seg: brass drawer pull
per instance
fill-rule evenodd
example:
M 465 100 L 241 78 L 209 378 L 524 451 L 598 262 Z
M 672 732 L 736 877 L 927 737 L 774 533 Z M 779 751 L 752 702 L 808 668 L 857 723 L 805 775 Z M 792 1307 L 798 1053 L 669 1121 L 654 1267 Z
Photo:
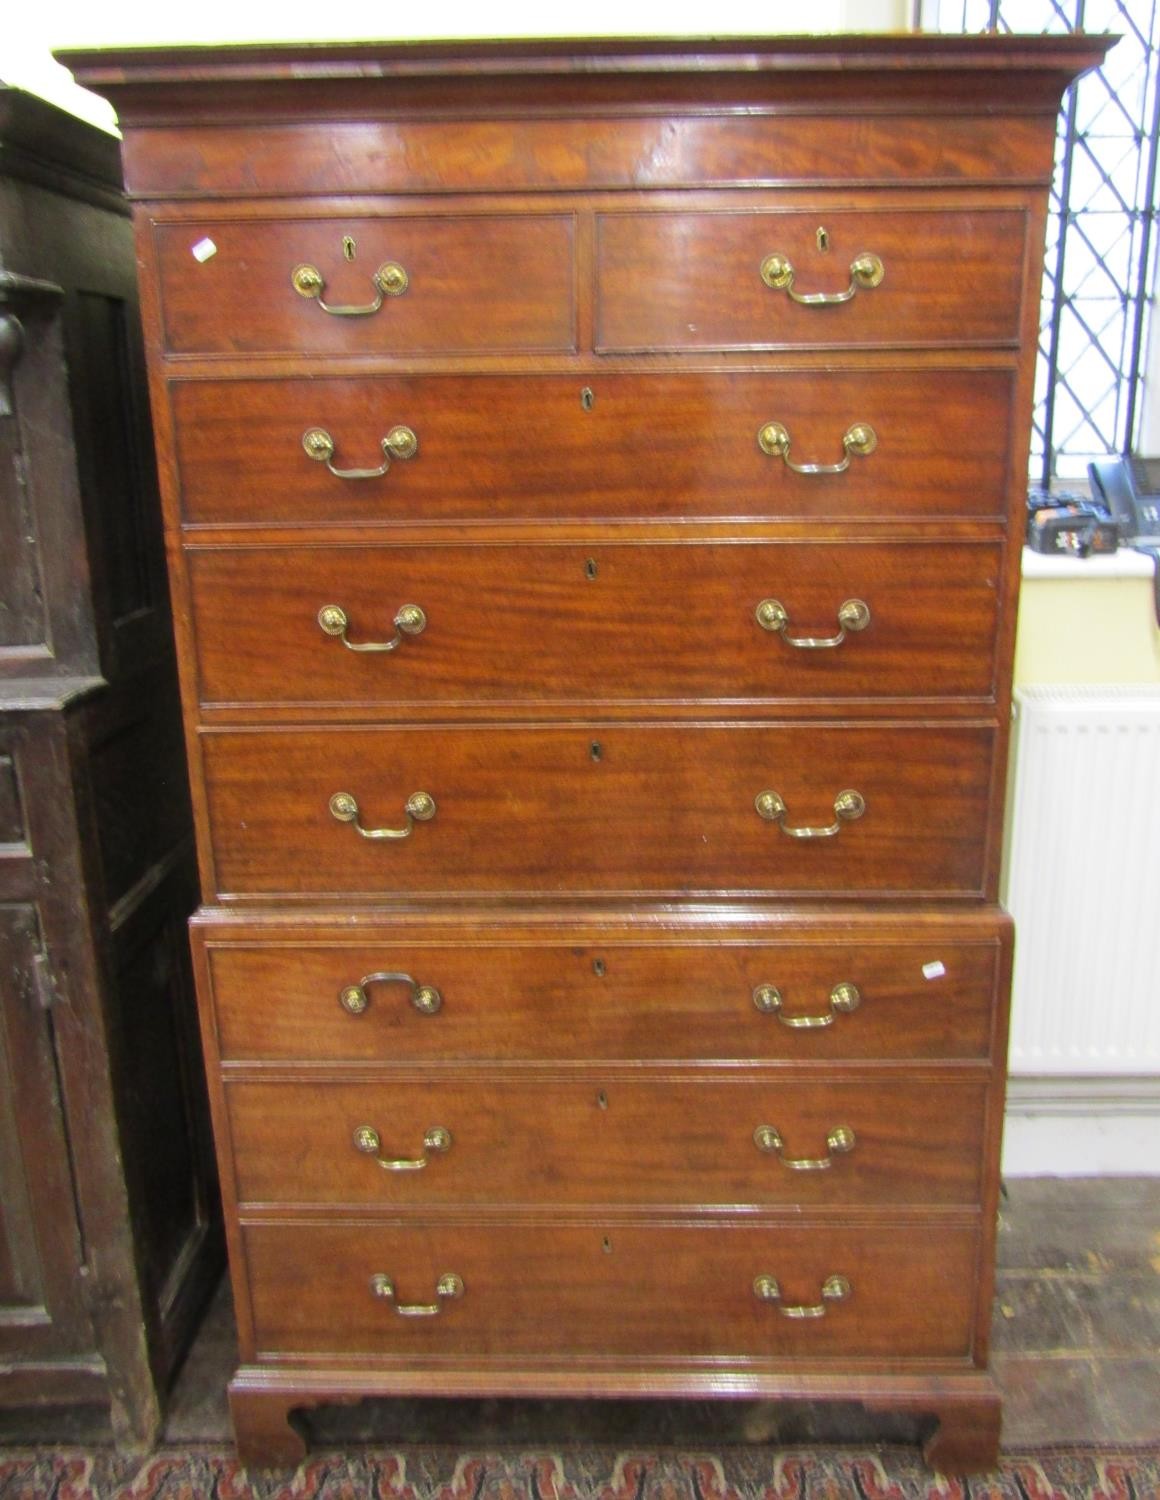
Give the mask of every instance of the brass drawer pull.
M 421 1157 L 393 1159 L 380 1156 L 382 1141 L 379 1133 L 373 1126 L 361 1125 L 353 1131 L 353 1143 L 359 1152 L 375 1157 L 378 1165 L 384 1170 L 394 1172 L 410 1172 L 424 1170 L 429 1164 L 429 1157 L 426 1153 L 444 1154 L 451 1148 L 452 1140 L 450 1132 L 441 1126 L 434 1126 L 425 1133 L 423 1140 L 425 1154 Z
M 439 990 L 432 986 L 419 984 L 412 976 L 400 972 L 376 971 L 362 977 L 358 983 L 345 986 L 339 991 L 339 1001 L 344 1010 L 352 1016 L 362 1015 L 370 1004 L 366 990 L 368 985 L 375 983 L 402 983 L 410 986 L 412 1006 L 423 1014 L 430 1015 L 437 1013 L 442 1005 L 442 997 Z
M 420 791 L 412 794 L 405 803 L 406 825 L 400 829 L 385 828 L 369 829 L 362 827 L 358 821 L 360 812 L 357 800 L 349 792 L 338 792 L 332 795 L 329 801 L 330 814 L 339 822 L 352 823 L 361 836 L 368 839 L 381 839 L 396 840 L 410 837 L 415 822 L 432 820 L 437 812 L 435 801 L 428 793 Z
M 409 279 L 403 267 L 395 262 L 386 262 L 376 271 L 372 279 L 377 294 L 373 302 L 365 305 L 343 306 L 328 305 L 323 298 L 325 284 L 323 276 L 315 266 L 302 263 L 293 269 L 291 279 L 294 290 L 304 298 L 315 300 L 323 311 L 331 315 L 347 317 L 372 315 L 381 308 L 384 297 L 397 297 L 407 290 Z
M 414 604 L 403 604 L 394 616 L 395 634 L 389 641 L 355 643 L 348 638 L 349 618 L 345 610 L 338 604 L 328 604 L 319 609 L 316 622 L 325 634 L 339 639 L 347 649 L 357 652 L 384 653 L 396 650 L 405 636 L 417 636 L 423 632 L 427 624 L 427 618 L 422 608 Z
M 760 817 L 767 821 L 776 822 L 787 836 L 799 839 L 816 839 L 834 837 L 840 832 L 842 822 L 856 820 L 862 817 L 865 811 L 865 799 L 858 791 L 850 789 L 839 793 L 833 804 L 835 819 L 834 823 L 826 827 L 788 827 L 784 821 L 788 810 L 782 797 L 775 791 L 764 791 L 755 797 L 755 807 Z
M 335 443 L 330 434 L 320 427 L 309 428 L 302 436 L 302 446 L 308 457 L 319 462 L 324 462 L 332 475 L 345 480 L 375 479 L 389 472 L 392 458 L 408 461 L 418 450 L 418 440 L 413 430 L 404 425 L 396 425 L 381 439 L 380 446 L 384 454 L 384 461 L 376 468 L 339 469 L 334 464 Z
M 869 606 L 860 599 L 847 599 L 838 610 L 839 632 L 835 635 L 823 637 L 792 636 L 787 633 L 789 618 L 787 610 L 777 599 L 768 598 L 761 601 L 755 609 L 756 620 L 764 630 L 778 634 L 786 644 L 799 649 L 822 649 L 838 647 L 845 640 L 848 632 L 860 632 L 869 625 L 871 617 Z
M 857 255 L 850 265 L 850 284 L 846 290 L 835 293 L 822 292 L 805 294 L 797 292 L 794 287 L 796 272 L 792 263 L 786 255 L 776 252 L 766 257 L 760 268 L 761 277 L 766 286 L 774 290 L 783 290 L 796 303 L 809 306 L 835 305 L 851 301 L 859 290 L 868 290 L 879 286 L 884 278 L 884 267 L 880 258 L 870 251 Z
M 817 1158 L 794 1158 L 786 1156 L 783 1138 L 775 1126 L 761 1125 L 756 1128 L 753 1134 L 753 1140 L 758 1149 L 765 1153 L 776 1153 L 785 1168 L 796 1171 L 820 1171 L 832 1168 L 834 1156 L 851 1152 L 856 1145 L 854 1133 L 847 1125 L 836 1126 L 829 1132 L 826 1142 L 830 1154 Z
M 862 998 L 856 986 L 846 981 L 834 986 L 829 995 L 830 1011 L 819 1015 L 787 1016 L 783 1010 L 783 1001 L 780 991 L 774 986 L 767 984 L 759 985 L 753 992 L 753 1003 L 760 1012 L 776 1014 L 781 1024 L 792 1029 L 817 1029 L 832 1026 L 838 1013 L 852 1013 L 858 1006 Z
M 781 1303 L 781 1292 L 777 1279 L 769 1275 L 760 1275 L 753 1281 L 753 1293 L 759 1300 L 778 1302 L 778 1312 L 784 1317 L 797 1320 L 814 1319 L 826 1316 L 827 1311 L 826 1302 L 841 1302 L 851 1296 L 852 1290 L 849 1280 L 842 1275 L 832 1275 L 826 1278 L 821 1290 L 822 1302 L 814 1305 L 786 1305 Z
M 758 443 L 763 452 L 772 457 L 781 457 L 787 468 L 801 475 L 830 475 L 843 473 L 850 467 L 852 456 L 868 456 L 877 448 L 876 431 L 868 423 L 854 423 L 849 426 L 842 438 L 844 457 L 836 464 L 798 463 L 790 459 L 791 438 L 787 428 L 779 422 L 767 422 L 758 431 Z
M 436 1288 L 436 1296 L 441 1300 L 433 1304 L 404 1304 L 397 1302 L 393 1279 L 384 1273 L 376 1273 L 370 1280 L 371 1293 L 376 1298 L 393 1302 L 396 1314 L 406 1317 L 430 1317 L 438 1315 L 442 1310 L 442 1300 L 461 1298 L 464 1293 L 464 1282 L 456 1273 L 446 1273 L 439 1278 Z

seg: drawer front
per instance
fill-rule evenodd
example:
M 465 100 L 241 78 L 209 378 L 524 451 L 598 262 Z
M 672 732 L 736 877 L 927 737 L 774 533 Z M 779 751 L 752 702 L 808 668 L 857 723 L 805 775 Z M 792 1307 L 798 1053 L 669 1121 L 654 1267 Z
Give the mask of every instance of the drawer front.
M 723 942 L 654 946 L 613 942 L 540 947 L 504 945 L 487 928 L 471 928 L 458 946 L 383 939 L 349 946 L 210 947 L 209 962 L 219 1045 L 223 1059 L 403 1062 L 474 1060 L 518 1061 L 652 1058 L 832 1061 L 884 1058 L 986 1060 L 990 1055 L 997 952 L 993 946 L 948 944 L 939 937 L 911 946 Z
M 159 225 L 154 230 L 161 286 L 165 348 L 174 353 L 235 354 L 262 353 L 373 354 L 572 350 L 575 345 L 573 222 L 570 215 L 480 216 L 382 215 L 374 218 L 224 221 Z M 321 279 L 321 296 L 299 294 L 292 278 L 301 266 L 313 267 Z M 402 267 L 406 282 L 402 292 L 384 292 L 375 277 L 385 265 Z M 200 261 L 192 249 L 208 239 L 216 250 Z M 361 310 L 357 315 L 328 315 L 323 306 Z M 355 242 L 354 260 L 344 258 L 344 237 Z
M 396 1075 L 375 1083 L 230 1081 L 226 1088 L 240 1202 L 284 1205 L 327 1204 L 404 1207 L 476 1204 L 520 1205 L 891 1204 L 975 1206 L 978 1194 L 987 1082 L 930 1074 L 918 1079 L 868 1072 L 795 1081 L 780 1075 L 759 1080 L 723 1073 L 673 1074 L 654 1080 L 610 1070 L 578 1074 L 476 1072 Z
M 201 697 L 205 704 L 373 705 L 389 718 L 408 717 L 433 705 L 587 704 L 698 699 L 725 702 L 794 699 L 988 697 L 994 689 L 994 642 L 1003 553 L 1000 544 L 726 543 L 535 545 L 498 544 L 214 550 L 190 554 Z M 420 634 L 402 633 L 393 621 L 405 603 L 421 607 Z M 345 635 L 328 634 L 319 613 L 333 604 L 342 609 Z M 389 651 L 348 650 L 353 645 L 397 645 Z
M 981 517 L 1002 515 L 1009 466 L 1011 374 L 1003 370 L 888 369 L 864 372 L 591 374 L 585 377 L 498 375 L 174 383 L 171 387 L 184 516 L 193 523 L 259 521 L 316 524 L 410 520 L 600 517 Z M 759 431 L 774 421 L 787 429 L 792 463 L 843 462 L 843 436 L 853 424 L 869 424 L 878 442 L 871 454 L 855 454 L 843 474 L 799 474 L 757 444 Z M 340 478 L 306 452 L 302 438 L 317 429 L 332 439 L 331 466 L 341 471 L 387 469 L 372 478 Z M 383 452 L 382 441 L 400 425 L 415 433 L 417 452 L 403 460 Z
M 1014 344 L 1019 340 L 1026 218 L 1022 210 L 975 209 L 937 212 L 897 208 L 880 211 L 834 210 L 824 203 L 811 212 L 613 213 L 598 215 L 596 348 L 606 351 L 908 346 Z M 770 287 L 762 277 L 771 255 L 793 270 L 792 284 Z M 876 285 L 859 285 L 852 269 L 868 253 L 876 257 L 881 278 Z M 847 301 L 802 305 L 790 294 L 839 296 L 853 290 Z
M 990 116 L 910 113 L 903 123 L 895 113 L 858 112 L 856 130 L 842 107 L 824 115 L 740 110 L 737 114 L 673 111 L 571 117 L 554 109 L 538 117 L 432 118 L 378 118 L 378 96 L 372 109 L 356 118 L 328 119 L 321 129 L 274 120 L 220 124 L 211 130 L 138 125 L 124 144 L 136 198 L 270 196 L 410 193 L 440 193 L 735 188 L 740 184 L 774 187 L 791 182 L 876 185 L 907 178 L 962 187 L 965 178 L 1002 184 L 1031 178 L 1047 181 L 1052 171 L 1052 140 L 1037 116 L 1002 112 Z M 755 72 L 749 99 L 769 107 L 768 82 Z M 379 96 L 382 82 L 368 78 L 365 84 Z M 830 86 L 819 73 L 818 84 L 828 94 Z
M 527 894 L 801 893 L 979 895 L 982 891 L 995 731 L 980 727 L 688 727 L 459 728 L 206 733 L 203 753 L 219 890 L 228 895 L 360 893 L 368 898 L 499 892 Z M 420 791 L 434 800 L 435 816 L 412 824 L 407 837 L 365 839 L 358 829 L 406 831 L 405 804 Z M 781 824 L 759 815 L 755 801 L 768 791 L 779 795 L 786 809 Z M 866 812 L 852 821 L 835 812 L 843 791 L 860 793 Z M 335 794 L 347 794 L 358 808 L 359 823 L 338 821 L 330 809 Z M 837 829 L 830 837 L 792 837 L 785 829 Z
M 888 1225 L 692 1223 L 576 1226 L 530 1219 L 469 1223 L 247 1224 L 244 1239 L 258 1354 L 333 1354 L 376 1356 L 520 1356 L 553 1359 L 572 1354 L 631 1357 L 927 1358 L 967 1361 L 971 1355 L 977 1240 L 975 1228 L 917 1219 Z M 449 1273 L 459 1277 L 463 1294 L 437 1298 L 437 1282 Z M 823 1284 L 835 1275 L 846 1279 L 848 1294 L 822 1299 Z M 762 1276 L 776 1283 L 780 1299 L 756 1296 L 753 1283 Z M 823 1317 L 787 1318 L 784 1308 L 824 1307 Z M 400 1316 L 398 1306 L 438 1306 L 434 1316 Z M 371 1280 L 388 1277 L 395 1297 L 377 1294 Z

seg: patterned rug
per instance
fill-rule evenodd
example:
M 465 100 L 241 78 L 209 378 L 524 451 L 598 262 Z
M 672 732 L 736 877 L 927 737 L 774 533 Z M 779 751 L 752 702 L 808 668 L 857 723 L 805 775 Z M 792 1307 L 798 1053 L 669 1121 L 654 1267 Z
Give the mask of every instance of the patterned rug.
M 1160 1448 L 1121 1451 L 1065 1449 L 1005 1455 L 997 1472 L 964 1480 L 933 1476 L 913 1449 L 852 1450 L 839 1448 L 788 1450 L 751 1449 L 725 1453 L 623 1452 L 594 1448 L 545 1452 L 506 1450 L 464 1455 L 449 1447 L 313 1453 L 293 1474 L 247 1473 L 226 1448 L 163 1449 L 144 1459 L 129 1459 L 107 1452 L 14 1448 L 0 1451 L 1 1500 L 1160 1500 Z

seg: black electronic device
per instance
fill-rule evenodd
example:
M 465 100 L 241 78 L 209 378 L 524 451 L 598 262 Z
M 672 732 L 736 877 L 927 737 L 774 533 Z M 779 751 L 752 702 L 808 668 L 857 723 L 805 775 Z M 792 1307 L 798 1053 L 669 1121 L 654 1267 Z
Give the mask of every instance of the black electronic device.
M 1119 539 L 1116 523 L 1103 507 L 1077 494 L 1030 490 L 1028 496 L 1026 539 L 1032 549 L 1041 553 L 1082 557 L 1113 553 L 1118 549 Z
M 1093 498 L 1106 506 L 1116 523 L 1121 538 L 1129 543 L 1138 540 L 1160 544 L 1160 457 L 1130 457 L 1096 461 L 1088 465 Z
M 1153 563 L 1156 618 L 1160 626 L 1160 457 L 1133 456 L 1097 461 L 1089 464 L 1089 474 L 1094 500 L 1106 505 L 1117 526 L 1120 538 L 1138 551 L 1150 557 Z

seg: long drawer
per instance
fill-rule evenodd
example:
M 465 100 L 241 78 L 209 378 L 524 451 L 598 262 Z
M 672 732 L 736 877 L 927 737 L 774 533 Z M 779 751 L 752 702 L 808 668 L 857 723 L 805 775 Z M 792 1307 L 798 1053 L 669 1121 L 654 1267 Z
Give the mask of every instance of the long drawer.
M 826 1062 L 877 1059 L 986 1059 L 990 1056 L 999 951 L 993 942 L 971 943 L 939 931 L 921 943 L 880 946 L 833 937 L 809 943 L 715 935 L 684 943 L 609 937 L 517 945 L 475 919 L 457 943 L 383 934 L 350 942 L 277 939 L 259 943 L 245 932 L 221 943 L 213 931 L 195 928 L 195 938 L 205 947 L 219 1049 L 223 1060 L 409 1062 L 614 1060 L 636 1058 Z
M 730 542 L 668 544 L 502 544 L 195 550 L 189 558 L 203 704 L 370 705 L 384 718 L 406 718 L 435 705 L 583 705 L 696 699 L 721 703 L 816 699 L 985 699 L 994 691 L 994 645 L 1002 559 L 1002 544 Z M 395 618 L 407 604 L 422 612 L 400 627 Z
M 486 520 L 636 517 L 996 517 L 1002 515 L 1010 457 L 1011 371 L 1003 369 L 949 370 L 898 367 L 873 370 L 553 375 L 461 375 L 176 382 L 170 387 L 184 518 L 190 523 L 239 522 L 331 524 L 383 520 Z M 845 462 L 844 435 L 855 425 L 869 425 L 877 440 L 872 453 L 852 452 L 844 473 L 800 473 L 759 445 L 758 434 L 773 421 L 785 427 L 792 464 Z M 414 434 L 415 452 L 406 443 L 382 444 L 399 427 Z M 333 471 L 371 471 L 371 478 L 342 478 Z
M 206 732 L 202 744 L 218 889 L 225 896 L 361 894 L 432 898 L 488 892 L 529 895 L 748 893 L 978 896 L 983 891 L 995 734 L 989 726 L 731 726 L 460 727 Z
M 828 347 L 1017 344 L 1027 219 L 1021 208 L 847 210 L 822 201 L 812 211 L 600 213 L 597 219 L 597 348 L 601 350 L 679 350 L 821 346 Z M 826 297 L 829 302 L 797 302 L 794 297 Z
M 575 325 L 572 215 L 532 213 L 520 217 L 479 213 L 450 216 L 399 214 L 337 219 L 293 218 L 204 221 L 154 226 L 159 275 L 164 346 L 174 353 L 452 353 L 517 351 L 569 351 L 575 347 Z
M 473 1356 L 557 1358 L 562 1355 L 701 1358 L 778 1356 L 798 1360 L 916 1357 L 967 1362 L 973 1348 L 977 1228 L 917 1218 L 884 1223 L 710 1221 L 578 1225 L 512 1217 L 498 1222 L 248 1223 L 243 1238 L 258 1355 Z M 438 1309 L 427 1316 L 406 1315 L 407 1308 Z M 809 1308 L 816 1316 L 786 1315 Z
M 577 1072 L 469 1070 L 425 1074 L 417 1070 L 367 1082 L 230 1080 L 226 1091 L 240 1202 L 421 1207 L 438 1204 L 546 1205 L 891 1204 L 975 1206 L 978 1197 L 988 1080 L 931 1072 L 917 1077 L 868 1071 L 810 1076 L 738 1074 L 734 1069 L 664 1070 L 654 1078 L 638 1063 L 635 1076 L 624 1068 Z

